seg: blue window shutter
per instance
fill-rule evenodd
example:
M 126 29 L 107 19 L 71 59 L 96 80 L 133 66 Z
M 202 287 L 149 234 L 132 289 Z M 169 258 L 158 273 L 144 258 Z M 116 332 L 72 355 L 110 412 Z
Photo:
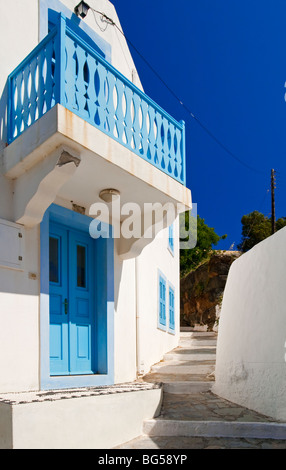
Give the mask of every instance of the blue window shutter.
M 164 326 L 166 326 L 166 282 L 164 278 L 160 275 L 159 278 L 159 325 Z
M 168 240 L 169 244 L 169 248 L 172 253 L 174 253 L 174 237 L 173 232 L 174 232 L 173 228 L 173 224 L 169 226 L 169 238 Z
M 174 296 L 174 292 L 173 288 L 169 287 L 169 329 L 171 330 L 175 330 L 175 311 Z

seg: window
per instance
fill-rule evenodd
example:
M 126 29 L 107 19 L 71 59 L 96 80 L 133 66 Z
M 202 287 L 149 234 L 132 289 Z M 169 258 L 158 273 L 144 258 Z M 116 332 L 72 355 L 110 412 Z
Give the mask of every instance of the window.
M 170 285 L 169 287 L 169 331 L 173 333 L 175 332 L 175 305 L 174 300 L 175 296 L 174 294 L 174 290 Z
M 86 259 L 87 258 L 86 253 L 86 247 L 82 245 L 77 245 L 77 287 L 86 288 L 86 270 L 87 266 Z
M 163 276 L 163 275 L 159 274 L 159 302 L 158 309 L 159 307 L 158 316 L 158 327 L 161 329 L 165 330 L 166 328 L 166 280 Z
M 59 268 L 60 268 L 59 257 L 59 252 L 60 242 L 59 238 L 53 237 L 53 236 L 49 238 L 49 278 L 50 282 L 57 283 L 57 285 L 60 281 Z
M 169 232 L 168 243 L 168 247 L 171 253 L 174 255 L 174 228 L 172 223 L 169 227 Z
M 159 270 L 158 272 L 158 329 L 162 330 L 171 334 L 175 334 L 175 289 L 173 286 Z

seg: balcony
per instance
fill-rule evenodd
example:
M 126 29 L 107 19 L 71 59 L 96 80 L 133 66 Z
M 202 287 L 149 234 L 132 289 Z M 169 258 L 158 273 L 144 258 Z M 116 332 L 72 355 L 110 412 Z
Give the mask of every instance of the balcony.
M 68 26 L 64 16 L 60 15 L 58 24 L 10 75 L 8 81 L 8 119 L 7 126 L 8 144 L 1 154 L 3 174 L 13 182 L 13 205 L 14 221 L 27 227 L 33 227 L 40 223 L 47 208 L 54 202 L 71 208 L 75 205 L 84 209 L 86 215 L 95 216 L 91 210 L 95 203 L 101 202 L 100 193 L 105 188 L 116 188 L 120 193 L 121 208 L 130 202 L 137 204 L 143 214 L 146 204 L 171 204 L 177 208 L 172 214 L 173 220 L 179 213 L 192 208 L 191 191 L 186 187 L 185 136 L 184 123 L 176 121 L 112 66 L 73 31 Z M 118 252 L 123 258 L 136 256 L 151 239 L 147 240 L 142 233 L 138 239 L 120 240 Z M 119 211 L 105 222 L 121 224 L 126 216 Z M 160 217 L 165 218 L 164 214 L 156 209 Z
M 176 121 L 114 68 L 67 26 L 65 18 L 61 15 L 59 23 L 13 72 L 9 77 L 8 128 L 8 143 L 11 143 L 56 105 L 59 104 L 101 131 L 143 159 L 180 183 L 185 185 L 186 174 L 185 161 L 185 136 L 184 123 Z

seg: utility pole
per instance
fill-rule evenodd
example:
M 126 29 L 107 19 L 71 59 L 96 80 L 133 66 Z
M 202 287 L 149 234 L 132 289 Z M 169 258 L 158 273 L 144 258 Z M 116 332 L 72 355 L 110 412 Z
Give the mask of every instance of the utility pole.
M 271 213 L 272 231 L 272 234 L 274 234 L 276 230 L 275 223 L 275 196 L 274 192 L 275 186 L 275 171 L 273 168 L 271 171 L 271 204 L 272 208 Z

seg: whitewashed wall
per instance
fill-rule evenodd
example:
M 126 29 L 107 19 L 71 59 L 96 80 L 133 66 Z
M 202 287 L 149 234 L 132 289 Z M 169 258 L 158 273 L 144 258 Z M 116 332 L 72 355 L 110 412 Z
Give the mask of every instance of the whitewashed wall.
M 106 26 L 106 23 L 101 21 L 101 16 L 96 12 L 94 17 L 93 11 L 89 10 L 88 14 L 83 21 L 101 37 L 110 44 L 112 45 L 111 60 L 112 65 L 137 86 L 142 88 L 133 60 L 125 39 L 123 35 L 119 32 L 117 28 L 111 25 Z M 122 27 L 116 11 L 114 5 L 107 0 L 88 0 L 87 2 L 90 7 L 105 14 L 114 21 L 120 30 L 122 31 Z M 73 11 L 75 6 L 80 2 L 76 0 L 60 0 L 63 4 Z
M 21 254 L 23 260 L 19 269 L 12 269 L 8 267 L 0 267 L 0 372 L 0 392 L 6 392 L 28 390 L 37 390 L 39 386 L 39 281 L 40 277 L 38 244 L 39 238 L 39 227 L 33 229 L 22 229 L 23 243 Z M 5 245 L 8 255 L 11 247 L 8 241 Z M 3 255 L 0 263 L 3 263 Z M 4 242 L 2 237 L 0 243 Z
M 139 287 L 138 290 L 138 310 L 140 330 L 139 343 L 139 362 L 141 362 L 141 369 L 144 373 L 148 372 L 151 366 L 161 360 L 166 352 L 171 350 L 178 345 L 180 330 L 179 305 L 179 294 L 180 290 L 179 281 L 179 228 L 178 219 L 174 223 L 174 256 L 168 249 L 168 229 L 162 230 L 151 244 L 146 247 L 138 258 Z M 158 326 L 158 269 L 166 277 L 166 314 L 167 320 L 166 331 L 161 330 Z M 169 304 L 169 283 L 175 289 L 175 334 L 170 333 L 168 328 Z
M 53 7 L 53 0 L 13 0 L 13 13 L 10 4 L 1 6 L 0 25 L 1 37 L 5 39 L 5 43 L 8 47 L 0 47 L 0 54 L 1 71 L 0 78 L 0 150 L 5 146 L 6 140 L 6 134 L 7 112 L 6 106 L 7 100 L 7 80 L 8 76 L 37 45 L 42 35 L 41 26 L 41 17 L 45 8 Z M 111 61 L 112 65 L 130 80 L 134 82 L 142 90 L 142 86 L 126 41 L 121 33 L 113 25 L 108 25 L 105 31 L 100 30 L 105 28 L 106 24 L 101 22 L 100 15 L 96 14 L 97 23 L 91 10 L 83 21 L 87 25 L 112 46 Z M 111 18 L 118 26 L 122 30 L 116 11 L 112 3 L 107 0 L 89 0 L 87 3 L 93 8 L 104 13 Z M 63 0 L 60 2 L 72 12 L 79 1 L 77 0 Z
M 272 236 L 260 243 L 233 263 L 230 270 L 224 295 L 219 327 L 214 392 L 229 400 L 281 420 L 286 420 L 286 290 L 285 286 L 286 278 L 286 227 Z
M 25 0 L 25 2 L 18 0 L 14 0 L 12 10 L 10 4 L 6 6 L 1 2 L 0 28 L 2 40 L 2 46 L 0 49 L 0 61 L 1 65 L 0 84 L 0 150 L 4 147 L 7 139 L 7 133 L 6 129 L 7 119 L 7 80 L 8 76 L 17 66 L 31 51 L 38 43 L 38 0 Z M 1 196 L 1 201 L 4 199 Z
M 16 270 L 0 266 L 0 343 L 1 347 L 0 362 L 0 392 L 31 390 L 37 390 L 39 386 L 39 301 L 40 283 L 39 246 L 39 227 L 32 230 L 23 229 L 24 238 L 22 270 Z M 1 69 L 0 82 L 0 150 L 6 146 L 7 100 L 7 77 L 13 70 L 31 51 L 38 44 L 40 37 L 40 13 L 44 3 L 49 7 L 49 1 L 31 0 L 14 0 L 13 5 L 13 15 L 10 8 L 2 8 L 0 19 L 0 27 L 1 33 L 9 47 L 1 47 L 0 52 Z M 117 288 L 116 311 L 115 315 L 116 329 L 115 341 L 117 346 L 116 375 L 118 382 L 130 380 L 136 376 L 135 327 L 136 323 L 134 293 L 134 260 L 122 263 L 115 255 L 115 284 Z M 112 54 L 111 58 L 112 64 L 131 80 L 135 67 L 125 40 L 122 35 L 110 25 L 103 33 L 95 22 L 91 10 L 84 21 L 111 45 Z M 0 218 L 10 221 L 14 220 L 12 200 L 13 196 L 13 183 L 0 174 Z M 91 1 L 87 2 L 96 9 L 104 12 L 120 25 L 114 6 L 107 0 Z M 72 11 L 79 2 L 75 0 L 63 0 L 62 3 Z M 64 206 L 69 207 L 69 202 L 62 201 Z M 126 331 L 129 339 L 126 343 Z M 136 84 L 140 86 L 139 80 Z
M 177 346 L 179 337 L 179 259 L 178 240 L 175 240 L 175 256 L 168 251 L 168 231 L 166 228 L 142 253 L 137 259 L 122 261 L 115 251 L 114 266 L 115 300 L 114 351 L 115 384 L 136 380 L 137 370 L 142 374 L 148 372 L 153 364 L 160 361 L 165 353 Z M 0 343 L 1 347 L 0 362 L 0 392 L 7 392 L 39 389 L 40 340 L 39 335 L 39 289 L 40 277 L 39 254 L 39 226 L 34 229 L 23 229 L 23 248 L 21 252 L 23 259 L 21 270 L 0 267 L 0 283 L 1 287 L 0 300 Z M 176 334 L 171 334 L 158 328 L 158 269 L 162 272 L 175 289 Z M 175 223 L 175 238 L 179 225 Z
M 136 321 L 135 308 L 136 304 L 135 291 L 135 259 L 123 261 L 117 256 L 115 251 L 114 265 L 115 263 L 114 278 L 115 293 L 114 304 L 115 311 L 114 314 L 114 361 L 115 383 L 120 383 L 132 381 L 136 375 Z M 117 245 L 116 240 L 115 243 L 115 250 Z
M 175 244 L 175 257 L 168 250 L 168 230 L 164 230 L 163 236 L 159 235 L 152 244 L 145 248 L 136 263 L 134 259 L 123 261 L 115 254 L 114 280 L 115 286 L 115 383 L 130 381 L 136 379 L 138 356 L 140 360 L 141 372 L 148 372 L 152 364 L 159 361 L 164 353 L 177 345 L 179 329 L 179 247 Z M 33 229 L 23 229 L 22 268 L 16 270 L 9 267 L 0 266 L 0 393 L 39 389 L 40 365 L 40 316 L 39 305 L 40 283 L 40 226 Z M 6 118 L 6 81 L 9 74 L 38 43 L 40 6 L 40 0 L 14 0 L 12 16 L 9 9 L 3 9 L 0 18 L 0 31 L 9 47 L 0 48 L 1 67 L 0 90 L 0 152 L 6 143 L 5 126 Z M 162 271 L 175 288 L 176 308 L 176 336 L 157 329 L 158 309 L 158 268 Z M 112 45 L 112 64 L 131 80 L 134 64 L 126 43 L 120 33 L 110 26 L 102 33 L 90 13 L 86 20 L 87 24 Z M 0 174 L 0 219 L 14 221 L 12 198 L 13 194 L 13 183 Z M 89 4 L 111 16 L 119 24 L 113 5 L 107 0 L 89 0 Z M 79 1 L 71 0 L 65 0 L 61 2 L 72 10 Z M 61 205 L 70 208 L 70 201 L 56 201 Z M 139 315 L 139 322 L 135 317 Z M 136 84 L 140 86 L 139 80 Z
M 118 383 L 135 379 L 137 371 L 140 375 L 148 373 L 152 365 L 160 361 L 166 352 L 170 351 L 178 345 L 180 331 L 179 316 L 179 266 L 178 219 L 174 224 L 175 249 L 173 256 L 168 250 L 168 229 L 162 230 L 151 244 L 147 246 L 137 258 L 122 262 L 119 257 L 115 255 L 115 382 Z M 164 274 L 167 280 L 167 312 L 167 327 L 165 332 L 158 327 L 158 270 Z M 168 281 L 175 289 L 175 334 L 171 334 L 168 330 Z

